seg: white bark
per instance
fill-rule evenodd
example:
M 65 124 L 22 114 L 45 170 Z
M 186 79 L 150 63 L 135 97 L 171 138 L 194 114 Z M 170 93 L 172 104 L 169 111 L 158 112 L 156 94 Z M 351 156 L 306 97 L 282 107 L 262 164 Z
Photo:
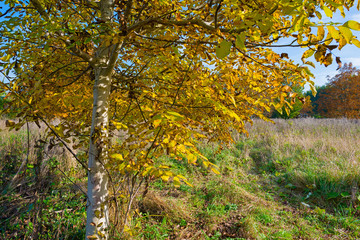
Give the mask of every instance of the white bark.
M 86 236 L 96 236 L 100 239 L 108 239 L 107 231 L 109 226 L 108 208 L 107 204 L 108 198 L 108 176 L 104 166 L 108 157 L 107 149 L 108 129 L 108 117 L 109 101 L 111 77 L 105 74 L 103 69 L 96 69 L 95 77 L 96 75 L 94 90 L 94 100 L 92 121 L 90 147 L 89 148 L 89 158 L 88 189 L 88 200 L 87 213 Z
M 108 239 L 109 222 L 108 203 L 108 187 L 109 177 L 104 166 L 108 158 L 108 146 L 109 106 L 109 102 L 111 82 L 111 75 L 113 70 L 113 66 L 110 52 L 111 46 L 100 45 L 96 53 L 96 63 L 94 67 L 95 79 L 93 95 L 93 107 L 91 133 L 89 150 L 88 196 L 86 234 L 85 239 Z M 113 4 L 113 0 L 102 0 L 100 3 L 101 17 L 104 22 L 110 22 L 113 12 L 112 8 Z

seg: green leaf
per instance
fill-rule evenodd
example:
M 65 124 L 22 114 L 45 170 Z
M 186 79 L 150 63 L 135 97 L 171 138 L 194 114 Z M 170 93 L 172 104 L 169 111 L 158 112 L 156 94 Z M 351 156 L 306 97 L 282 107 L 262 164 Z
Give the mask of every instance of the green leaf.
M 327 17 L 328 17 L 332 18 L 333 14 L 333 13 L 327 6 L 323 6 L 323 9 Z
M 326 2 L 327 2 L 332 6 L 336 8 L 338 8 L 342 6 L 343 5 L 330 0 L 326 0 Z
M 359 31 L 360 31 L 360 23 L 357 23 L 359 22 L 352 20 L 350 20 L 343 24 L 344 27 L 347 27 L 354 30 Z
M 347 42 L 348 43 L 350 43 L 353 37 L 353 35 L 351 31 L 348 27 L 341 27 L 340 25 L 339 30 L 340 32 Z
M 339 197 L 340 194 L 336 192 L 331 192 L 327 194 L 327 200 L 334 199 L 338 197 Z
M 230 50 L 232 45 L 232 43 L 225 40 L 221 42 L 218 48 L 216 48 L 216 56 L 221 59 L 225 57 L 230 54 Z
M 342 192 L 341 195 L 342 197 L 347 198 L 345 197 L 349 197 L 352 195 L 348 192 Z
M 239 35 L 237 35 L 235 43 L 236 47 L 241 48 L 239 49 L 244 50 L 246 49 L 245 44 L 245 39 L 246 37 L 244 32 L 240 33 Z

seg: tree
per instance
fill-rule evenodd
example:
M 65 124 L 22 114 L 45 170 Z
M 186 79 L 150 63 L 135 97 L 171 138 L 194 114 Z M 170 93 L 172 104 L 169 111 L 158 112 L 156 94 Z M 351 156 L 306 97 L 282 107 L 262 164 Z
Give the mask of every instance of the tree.
M 317 101 L 319 114 L 320 113 L 322 116 L 336 118 L 340 117 L 355 118 L 360 118 L 360 81 L 359 70 L 350 64 L 346 64 L 340 69 L 340 73 L 331 78 L 327 84 L 325 90 L 320 94 Z
M 291 86 L 292 90 L 292 91 L 287 98 L 282 99 L 278 99 L 278 102 L 284 101 L 286 104 L 280 109 L 274 110 L 276 109 L 272 109 L 271 116 L 271 118 L 277 118 L 290 119 L 298 117 L 302 111 L 304 107 L 306 108 L 309 104 L 309 99 L 304 98 L 303 91 L 304 87 L 298 86 Z
M 316 118 L 320 118 L 321 116 L 319 113 L 318 101 L 319 97 L 320 96 L 321 96 L 326 89 L 328 87 L 325 85 L 323 86 L 315 86 L 317 94 L 315 96 L 311 90 L 309 90 L 305 92 L 305 97 L 309 99 L 309 105 L 306 105 L 306 108 L 304 109 L 304 113 L 312 116 Z
M 88 172 L 88 200 L 86 238 L 108 238 L 109 222 L 108 205 L 119 198 L 118 190 L 128 197 L 123 226 L 131 204 L 142 183 L 157 177 L 172 181 L 177 186 L 185 180 L 165 168 L 157 157 L 165 153 L 180 159 L 186 158 L 188 162 L 202 165 L 217 173 L 216 167 L 200 154 L 195 145 L 198 140 L 205 138 L 226 143 L 231 141 L 231 128 L 244 133 L 244 125 L 255 115 L 265 119 L 263 112 L 273 107 L 280 108 L 287 103 L 275 99 L 283 99 L 291 93 L 290 83 L 301 86 L 310 81 L 311 73 L 305 65 L 295 64 L 286 53 L 278 54 L 272 51 L 273 47 L 293 46 L 305 48 L 303 59 L 304 64 L 314 66 L 307 58 L 315 54 L 315 60 L 328 66 L 332 61 L 331 49 L 351 43 L 360 46 L 359 42 L 352 34 L 351 29 L 360 31 L 360 25 L 354 21 L 349 21 L 343 25 L 329 24 L 318 22 L 321 18 L 320 7 L 329 18 L 338 8 L 344 16 L 344 10 L 353 6 L 353 1 L 265 1 L 214 0 L 204 1 L 184 0 L 180 1 L 158 0 L 137 1 L 129 0 L 102 0 L 96 1 L 62 0 L 30 1 L 7 0 L 1 18 L 1 72 L 8 80 L 10 84 L 1 84 L 12 97 L 12 106 L 21 110 L 20 119 L 13 127 L 19 127 L 25 120 L 44 121 L 55 136 L 65 144 L 71 141 L 71 136 L 79 136 L 74 143 L 78 146 L 89 144 L 89 157 L 88 166 L 78 160 Z M 123 134 L 120 143 L 112 144 L 111 139 L 116 128 Z M 61 123 L 55 127 L 47 123 L 54 118 L 61 118 Z M 289 38 L 289 44 L 278 44 L 278 39 Z M 124 182 L 128 183 L 128 189 L 121 188 Z M 311 30 L 317 27 L 317 35 Z M 283 85 L 283 79 L 287 79 L 287 85 Z

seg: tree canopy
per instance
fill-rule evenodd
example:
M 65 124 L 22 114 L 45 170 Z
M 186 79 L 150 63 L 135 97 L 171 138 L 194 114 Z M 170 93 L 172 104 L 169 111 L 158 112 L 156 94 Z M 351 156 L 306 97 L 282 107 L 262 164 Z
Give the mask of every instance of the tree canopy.
M 360 97 L 359 93 L 360 89 L 359 74 L 359 69 L 353 67 L 351 63 L 350 64 L 346 64 L 340 69 L 340 73 L 329 79 L 329 81 L 324 89 L 319 95 L 315 103 L 317 106 L 317 111 L 319 115 L 325 117 L 338 118 L 342 117 L 351 118 L 360 118 Z
M 6 0 L 1 15 L 0 39 L 1 73 L 7 80 L 1 83 L 12 101 L 10 106 L 20 111 L 19 120 L 13 127 L 20 127 L 26 120 L 47 121 L 58 118 L 62 121 L 56 126 L 49 125 L 53 134 L 59 138 L 78 147 L 89 145 L 89 163 L 86 168 L 89 173 L 87 238 L 107 238 L 109 225 L 108 207 L 110 195 L 115 199 L 121 194 L 127 196 L 130 205 L 142 182 L 157 177 L 171 181 L 177 186 L 186 179 L 175 175 L 160 163 L 159 156 L 166 154 L 193 164 L 199 164 L 215 172 L 217 168 L 196 150 L 196 142 L 203 139 L 225 143 L 231 142 L 231 131 L 245 132 L 244 125 L 255 116 L 266 119 L 262 113 L 274 107 L 278 109 L 298 97 L 289 86 L 309 84 L 313 89 L 312 75 L 307 66 L 315 65 L 306 59 L 315 55 L 315 60 L 327 66 L 332 63 L 332 50 L 350 43 L 360 47 L 360 42 L 352 35 L 352 30 L 360 30 L 360 24 L 351 20 L 343 24 L 321 22 L 323 13 L 329 17 L 338 10 L 345 17 L 345 11 L 354 5 L 354 1 L 331 0 L 259 1 L 219 0 L 200 1 L 186 0 L 175 1 L 163 0 L 136 1 L 132 0 L 43 0 Z M 304 64 L 298 64 L 289 58 L 287 53 L 278 54 L 272 49 L 286 46 L 297 47 L 304 51 L 302 59 Z M 113 144 L 110 137 L 121 133 L 121 140 Z M 128 180 L 132 182 L 127 190 L 120 186 Z M 278 43 L 282 39 L 287 39 L 288 44 Z M 338 57 L 335 62 L 341 63 Z

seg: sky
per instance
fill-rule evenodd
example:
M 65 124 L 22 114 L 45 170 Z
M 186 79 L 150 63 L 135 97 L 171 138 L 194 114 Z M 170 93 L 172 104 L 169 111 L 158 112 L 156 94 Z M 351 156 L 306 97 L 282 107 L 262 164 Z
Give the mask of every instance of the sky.
M 336 70 L 338 66 L 335 61 L 335 57 L 340 57 L 342 64 L 351 62 L 355 67 L 360 68 L 360 49 L 353 45 L 347 45 L 339 51 L 338 49 L 332 50 L 333 56 L 333 64 L 327 67 L 321 65 L 315 61 L 314 57 L 307 59 L 315 63 L 316 68 L 309 66 L 310 71 L 315 75 L 313 80 L 316 86 L 321 86 L 327 83 L 327 79 L 334 76 L 339 72 Z M 340 23 L 344 23 L 349 20 L 354 20 L 360 22 L 360 12 L 354 7 L 349 11 L 345 10 L 346 17 L 344 19 L 341 15 L 339 10 L 334 14 L 332 18 L 329 18 L 322 12 L 323 19 L 321 21 L 325 23 L 329 22 Z M 289 57 L 298 63 L 302 63 L 301 59 L 302 53 L 307 49 L 303 48 L 289 48 L 273 49 L 280 53 L 288 53 Z M 352 30 L 353 34 L 360 40 L 360 31 L 356 31 Z M 305 88 L 305 90 L 309 90 L 308 84 Z M 335 44 L 334 40 L 331 44 Z

